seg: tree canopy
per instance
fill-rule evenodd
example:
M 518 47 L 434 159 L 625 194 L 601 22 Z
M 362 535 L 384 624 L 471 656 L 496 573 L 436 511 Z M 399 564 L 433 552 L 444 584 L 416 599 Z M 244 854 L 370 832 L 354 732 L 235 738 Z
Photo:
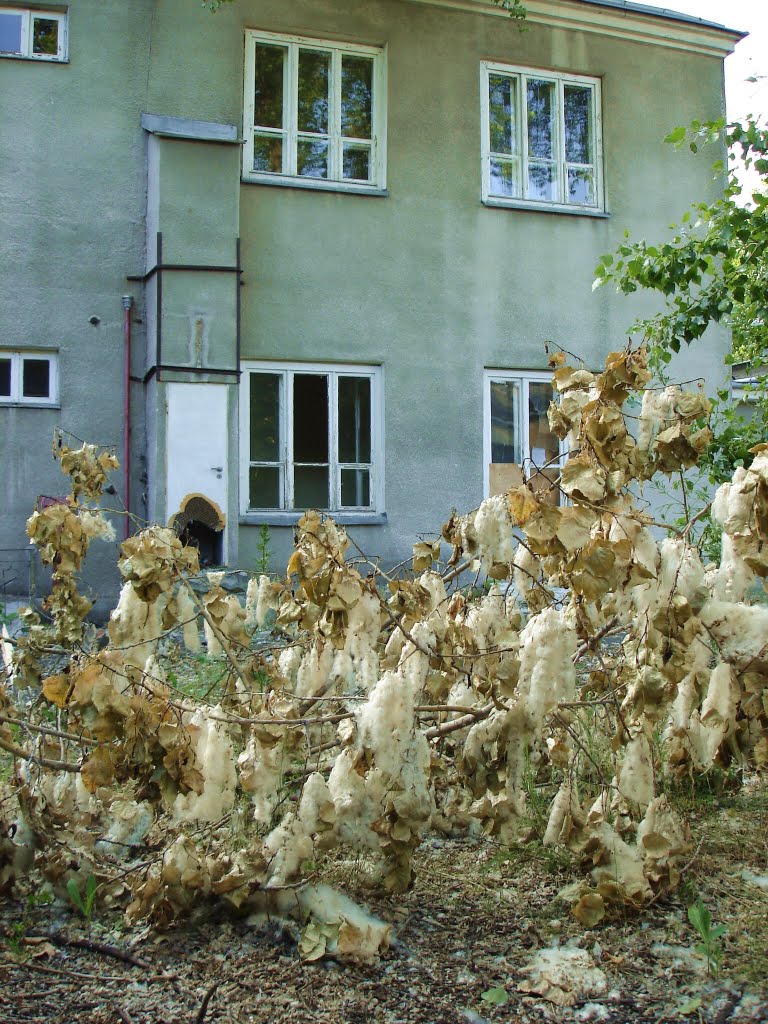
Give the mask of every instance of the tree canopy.
M 720 390 L 715 423 L 718 427 L 710 454 L 710 471 L 717 481 L 736 464 L 751 462 L 750 447 L 765 437 L 768 426 L 768 401 L 765 390 L 768 350 L 768 131 L 752 118 L 741 125 L 720 120 L 676 128 L 664 141 L 678 148 L 687 145 L 694 154 L 706 144 L 727 145 L 730 166 L 726 177 L 724 160 L 718 158 L 713 165 L 714 174 L 726 182 L 721 195 L 712 203 L 698 202 L 684 213 L 669 242 L 630 241 L 629 231 L 615 253 L 604 256 L 596 269 L 595 288 L 611 281 L 625 295 L 643 289 L 659 293 L 664 299 L 664 309 L 654 316 L 636 323 L 633 330 L 642 332 L 650 347 L 652 364 L 660 371 L 682 347 L 698 341 L 710 325 L 723 323 L 733 330 L 733 347 L 726 363 L 745 363 L 744 374 L 751 382 L 745 388 L 755 410 L 752 418 L 742 418 L 731 403 L 729 389 Z M 740 163 L 758 173 L 758 184 L 747 195 L 736 173 Z

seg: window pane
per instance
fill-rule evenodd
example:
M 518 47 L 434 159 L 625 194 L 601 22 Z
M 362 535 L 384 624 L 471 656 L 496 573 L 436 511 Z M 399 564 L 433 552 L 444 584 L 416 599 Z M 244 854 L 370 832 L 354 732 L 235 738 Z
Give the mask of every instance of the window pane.
M 22 18 L 22 14 L 8 13 L 4 12 L 0 14 L 0 52 L 9 53 L 21 53 Z
M 568 169 L 568 179 L 569 201 L 575 203 L 587 205 L 595 205 L 594 188 L 594 175 L 592 169 Z
M 507 76 L 490 75 L 489 80 L 489 104 L 490 148 L 492 153 L 513 154 L 516 141 L 513 125 L 514 118 L 513 101 L 515 81 Z
M 520 381 L 508 380 L 506 381 L 492 381 L 490 385 L 491 393 L 491 463 L 521 463 L 521 439 L 519 435 Z
M 370 471 L 363 469 L 341 469 L 341 507 L 370 507 Z
M 589 164 L 593 162 L 592 143 L 592 92 L 590 88 L 566 85 L 564 89 L 565 150 L 567 162 Z
M 298 131 L 328 133 L 328 91 L 330 60 L 331 53 L 299 49 L 298 87 Z
M 535 200 L 557 201 L 555 170 L 552 165 L 533 164 L 529 166 L 528 183 L 528 198 Z
M 370 147 L 344 143 L 343 148 L 343 179 L 354 179 L 366 181 L 370 180 Z
M 315 178 L 328 178 L 328 143 L 322 140 L 306 139 L 299 139 L 297 145 L 297 173 L 303 176 Z
M 529 403 L 529 435 L 530 453 L 526 453 L 537 468 L 541 468 L 553 460 L 558 458 L 559 452 L 559 443 L 556 435 L 551 431 L 548 421 L 547 412 L 554 395 L 552 384 L 545 381 L 538 382 L 532 381 L 528 384 Z
M 33 54 L 39 54 L 56 56 L 58 51 L 58 20 L 38 17 L 34 17 L 33 22 Z
M 11 360 L 7 358 L 0 358 L 0 397 L 11 397 Z
M 528 143 L 529 157 L 554 158 L 554 145 L 555 87 L 555 83 L 530 78 L 527 82 Z
M 343 463 L 369 463 L 371 459 L 371 382 L 369 378 L 349 377 L 338 377 L 338 460 Z
M 50 365 L 48 359 L 23 359 L 22 396 L 26 398 L 48 398 L 50 394 Z
M 362 139 L 371 139 L 373 58 L 342 55 L 341 82 L 341 132 L 344 136 Z
M 279 461 L 280 457 L 279 415 L 280 397 L 280 376 L 275 374 L 252 373 L 250 377 L 250 461 Z
M 327 463 L 329 459 L 328 437 L 329 425 L 328 376 L 313 374 L 295 374 L 293 380 L 293 422 L 294 461 L 298 463 Z M 311 502 L 305 507 L 311 507 Z
M 259 126 L 279 128 L 283 127 L 283 72 L 284 62 L 287 52 L 285 48 L 259 44 L 255 45 L 255 91 L 254 124 Z
M 329 472 L 327 466 L 296 466 L 294 470 L 294 508 L 302 510 L 312 508 L 325 509 L 329 508 L 328 487 L 328 480 Z
M 282 137 L 268 136 L 258 136 L 254 137 L 254 159 L 253 166 L 254 170 L 276 173 L 281 173 L 283 169 L 282 159 L 283 147 Z
M 519 196 L 519 188 L 516 162 L 491 159 L 490 164 L 490 190 L 493 195 L 514 196 Z
M 280 494 L 280 471 L 278 467 L 249 467 L 249 508 L 267 508 L 276 509 L 281 507 Z

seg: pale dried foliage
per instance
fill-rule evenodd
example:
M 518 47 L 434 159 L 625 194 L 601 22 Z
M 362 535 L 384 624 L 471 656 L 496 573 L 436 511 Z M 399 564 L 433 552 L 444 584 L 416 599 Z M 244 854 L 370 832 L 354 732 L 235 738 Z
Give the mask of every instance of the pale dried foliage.
M 530 828 L 529 804 L 538 778 L 554 793 L 542 832 L 544 845 L 564 845 L 581 859 L 583 874 L 569 889 L 574 915 L 591 926 L 616 904 L 640 907 L 677 882 L 692 839 L 662 792 L 664 779 L 733 765 L 764 770 L 768 761 L 768 608 L 757 600 L 768 572 L 768 445 L 716 495 L 712 512 L 724 531 L 720 567 L 705 567 L 687 529 L 661 541 L 636 497 L 641 482 L 690 467 L 708 441 L 707 402 L 700 392 L 645 391 L 637 437 L 628 429 L 623 405 L 649 382 L 642 350 L 613 353 L 600 375 L 554 363 L 560 399 L 550 410 L 552 427 L 571 449 L 556 484 L 570 502 L 557 505 L 525 484 L 448 522 L 442 540 L 415 544 L 413 574 L 388 575 L 371 562 L 350 560 L 346 532 L 329 518 L 310 511 L 302 519 L 285 581 L 252 578 L 244 605 L 222 587 L 222 574 L 198 577 L 197 557 L 170 529 L 150 528 L 124 542 L 119 564 L 124 583 L 102 650 L 92 645 L 74 580 L 91 539 L 109 532 L 104 517 L 84 505 L 98 500 L 112 461 L 89 446 L 57 452 L 74 485 L 68 503 L 33 514 L 27 530 L 55 574 L 49 630 L 28 613 L 25 634 L 15 642 L 2 711 L 5 718 L 0 745 L 15 755 L 20 827 L 0 851 L 4 883 L 34 863 L 57 888 L 94 873 L 103 902 L 124 904 L 129 922 L 146 917 L 165 925 L 201 898 L 217 896 L 254 914 L 293 913 L 303 921 L 301 954 L 370 958 L 389 940 L 389 928 L 316 879 L 316 862 L 323 852 L 342 845 L 364 856 L 372 882 L 398 892 L 412 884 L 413 854 L 428 831 L 484 833 L 511 844 Z M 227 685 L 215 704 L 174 690 L 164 667 L 169 633 L 197 653 L 203 628 L 206 656 L 228 669 Z M 46 677 L 42 667 L 50 647 L 70 652 L 64 670 Z M 42 701 L 25 701 L 24 687 L 40 689 Z

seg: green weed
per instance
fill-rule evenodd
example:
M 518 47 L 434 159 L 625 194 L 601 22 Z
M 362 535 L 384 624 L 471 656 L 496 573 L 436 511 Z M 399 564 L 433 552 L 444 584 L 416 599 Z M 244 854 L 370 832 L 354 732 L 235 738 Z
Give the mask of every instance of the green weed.
M 33 924 L 30 914 L 34 909 L 52 903 L 55 898 L 53 892 L 45 885 L 39 892 L 30 892 L 26 898 L 26 910 L 20 919 L 11 924 L 7 934 L 7 944 L 12 953 L 18 957 L 25 956 L 24 941 L 27 932 Z
M 708 975 L 715 977 L 719 972 L 724 954 L 720 940 L 727 932 L 727 927 L 723 925 L 712 926 L 711 915 L 700 897 L 696 903 L 688 907 L 688 919 L 699 935 L 702 941 L 696 945 L 696 951 L 705 957 Z
M 90 923 L 96 895 L 98 888 L 97 878 L 91 873 L 86 880 L 82 894 L 75 879 L 71 878 L 67 883 L 66 890 L 73 904 L 82 915 L 86 921 Z
M 257 551 L 255 563 L 255 572 L 259 574 L 268 574 L 272 555 L 270 544 L 270 535 L 269 528 L 266 524 L 262 524 L 257 545 Z

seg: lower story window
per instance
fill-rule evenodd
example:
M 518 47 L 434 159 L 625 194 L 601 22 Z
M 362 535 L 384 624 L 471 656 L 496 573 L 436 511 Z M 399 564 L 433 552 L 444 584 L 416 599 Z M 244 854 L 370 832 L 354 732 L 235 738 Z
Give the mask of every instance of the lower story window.
M 380 368 L 368 366 L 333 366 L 313 364 L 244 363 L 241 381 L 241 449 L 242 471 L 241 488 L 243 511 L 304 509 L 380 511 L 382 477 Z
M 58 400 L 58 362 L 56 353 L 28 351 L 14 351 L 0 349 L 0 404 L 55 404 Z
M 484 407 L 485 496 L 502 493 L 528 479 L 534 489 L 546 491 L 557 501 L 557 492 L 549 488 L 558 473 L 561 450 L 559 440 L 549 427 L 547 411 L 555 395 L 550 372 L 522 372 L 498 370 L 485 370 Z

